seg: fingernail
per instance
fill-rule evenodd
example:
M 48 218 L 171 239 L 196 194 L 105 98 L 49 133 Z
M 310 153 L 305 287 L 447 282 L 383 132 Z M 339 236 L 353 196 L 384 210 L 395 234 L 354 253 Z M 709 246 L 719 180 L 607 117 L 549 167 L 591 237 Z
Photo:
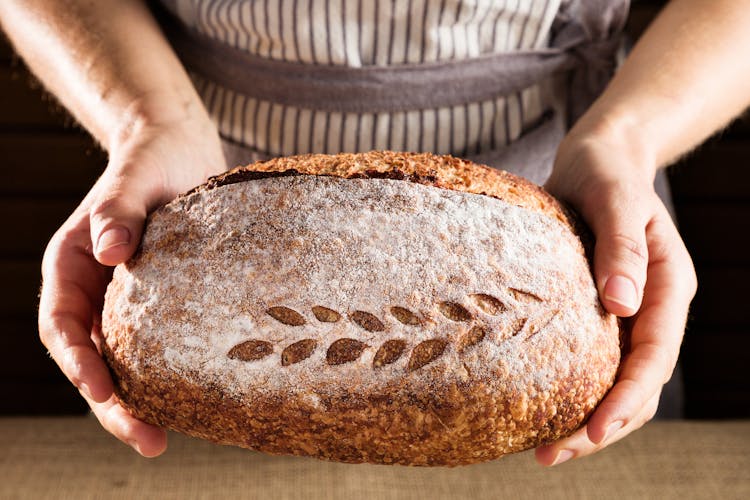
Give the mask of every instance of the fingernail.
M 569 460 L 569 459 L 573 458 L 574 454 L 573 450 L 566 449 L 562 449 L 557 455 L 552 465 L 558 465 Z
M 638 297 L 636 288 L 632 280 L 622 276 L 616 275 L 608 278 L 604 291 L 604 298 L 618 303 L 631 309 L 636 309 L 637 297 Z
M 601 442 L 605 442 L 609 438 L 615 434 L 619 429 L 623 427 L 624 423 L 622 420 L 617 420 L 610 423 L 607 428 L 604 437 Z
M 107 230 L 100 235 L 97 242 L 97 254 L 117 246 L 129 244 L 130 234 L 127 228 L 119 226 L 118 227 L 114 227 Z

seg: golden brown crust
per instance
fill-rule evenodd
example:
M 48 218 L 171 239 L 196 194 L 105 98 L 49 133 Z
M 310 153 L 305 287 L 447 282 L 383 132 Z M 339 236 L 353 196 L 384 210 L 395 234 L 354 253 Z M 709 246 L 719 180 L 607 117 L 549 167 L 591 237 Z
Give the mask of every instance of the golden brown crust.
M 262 178 L 264 173 L 282 175 L 296 175 L 301 174 L 326 175 L 344 178 L 383 178 L 403 180 L 446 189 L 490 196 L 524 208 L 544 213 L 568 224 L 570 216 L 555 198 L 534 183 L 505 171 L 492 168 L 449 155 L 437 155 L 430 153 L 416 153 L 385 151 L 371 151 L 366 153 L 310 154 L 282 157 L 238 167 L 210 179 L 207 183 L 192 190 L 188 194 L 201 190 L 206 190 L 233 183 Z
M 440 399 L 427 394 L 409 393 L 401 387 L 393 387 L 384 393 L 359 395 L 352 393 L 340 398 L 324 398 L 321 402 L 325 411 L 312 412 L 296 399 L 272 398 L 260 394 L 250 402 L 240 402 L 216 388 L 212 390 L 171 377 L 151 377 L 146 384 L 129 366 L 113 361 L 112 372 L 117 381 L 116 393 L 125 408 L 141 420 L 221 444 L 238 446 L 272 454 L 308 456 L 336 462 L 390 464 L 417 466 L 460 466 L 497 459 L 504 455 L 549 443 L 574 432 L 593 410 L 596 400 L 580 401 L 570 397 L 572 393 L 594 393 L 602 382 L 595 374 L 610 370 L 609 366 L 590 366 L 590 371 L 575 380 L 562 380 L 553 393 L 543 400 L 521 393 L 493 388 L 478 382 L 467 384 L 445 383 Z M 107 359 L 117 359 L 110 350 L 106 350 Z
M 560 202 L 541 187 L 523 178 L 506 171 L 493 168 L 449 155 L 386 151 L 371 151 L 366 153 L 308 154 L 280 157 L 236 167 L 211 179 L 190 191 L 186 195 L 234 183 L 274 176 L 301 175 L 326 175 L 344 178 L 384 178 L 402 180 L 445 189 L 490 196 L 555 218 L 567 225 L 581 240 L 588 259 L 592 259 L 594 240 L 590 230 L 571 207 Z
M 151 217 L 141 255 L 115 271 L 103 312 L 103 352 L 112 372 L 118 398 L 137 418 L 208 440 L 279 454 L 307 455 L 335 461 L 455 466 L 488 460 L 567 436 L 583 423 L 612 384 L 619 360 L 619 322 L 601 309 L 585 257 L 565 211 L 541 189 L 512 175 L 446 156 L 377 152 L 358 155 L 311 155 L 273 160 L 235 169 L 181 197 Z M 496 197 L 500 202 L 380 181 L 306 181 L 319 176 L 350 178 L 400 178 L 424 185 Z M 308 174 L 254 182 L 259 171 Z M 238 216 L 239 200 L 245 203 L 250 217 Z M 486 229 L 456 230 L 475 223 Z

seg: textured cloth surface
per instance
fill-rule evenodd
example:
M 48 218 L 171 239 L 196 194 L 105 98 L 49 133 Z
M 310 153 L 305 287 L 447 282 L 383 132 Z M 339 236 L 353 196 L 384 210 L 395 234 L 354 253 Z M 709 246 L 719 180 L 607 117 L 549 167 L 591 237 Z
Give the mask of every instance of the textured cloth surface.
M 504 1 L 424 0 L 341 3 L 336 0 L 311 1 L 305 10 L 300 1 L 288 6 L 283 0 L 161 0 L 172 14 L 159 16 L 171 42 L 193 76 L 196 86 L 223 138 L 267 156 L 315 152 L 357 152 L 379 149 L 449 153 L 464 156 L 505 149 L 539 125 L 545 115 L 554 111 L 574 120 L 602 90 L 613 69 L 621 32 L 630 0 L 532 0 Z
M 523 129 L 536 121 L 553 96 L 540 84 L 542 76 L 511 92 L 497 93 L 481 99 L 439 102 L 430 105 L 396 95 L 373 101 L 373 92 L 377 95 L 389 81 L 376 75 L 385 68 L 469 60 L 502 53 L 521 53 L 546 47 L 561 0 L 413 0 L 398 2 L 391 0 L 344 1 L 334 0 L 160 0 L 182 22 L 201 39 L 188 47 L 179 42 L 175 45 L 188 68 L 192 69 L 196 87 L 224 137 L 269 156 L 308 152 L 366 151 L 372 149 L 454 152 L 504 144 L 518 137 Z M 354 90 L 353 102 L 361 101 L 356 110 L 335 101 L 341 85 Z M 375 82 L 371 71 L 366 71 L 368 86 L 349 69 L 375 69 Z M 291 65 L 294 75 L 284 79 L 283 67 Z M 315 91 L 329 89 L 332 100 Z M 388 85 L 397 91 L 405 85 L 394 82 Z M 332 77 L 320 79 L 320 71 Z M 385 101 L 391 109 L 381 108 Z
M 550 27 L 561 3 L 568 3 L 560 0 L 385 0 L 159 0 L 185 23 L 201 34 L 248 53 L 268 59 L 320 65 L 359 67 L 430 62 L 473 58 L 489 53 L 528 50 L 543 46 Z
M 148 498 L 173 499 L 234 498 L 329 499 L 455 499 L 466 498 L 637 499 L 750 498 L 750 421 L 726 422 L 654 422 L 595 455 L 548 469 L 537 466 L 530 451 L 492 462 L 453 469 L 336 464 L 306 458 L 271 456 L 237 448 L 223 447 L 171 433 L 169 450 L 160 459 L 144 459 L 106 433 L 92 417 L 62 418 L 0 418 L 0 472 L 0 498 L 29 499 Z

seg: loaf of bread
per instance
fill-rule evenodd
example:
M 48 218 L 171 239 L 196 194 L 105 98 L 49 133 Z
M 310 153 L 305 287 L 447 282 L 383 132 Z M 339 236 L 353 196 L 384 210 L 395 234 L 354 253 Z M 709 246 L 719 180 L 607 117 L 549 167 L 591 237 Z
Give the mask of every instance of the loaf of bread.
M 600 306 L 581 236 L 585 233 L 573 215 L 542 189 L 510 174 L 448 156 L 372 151 L 364 154 L 308 155 L 276 159 L 238 168 L 211 180 L 150 214 L 138 254 L 115 269 L 103 310 L 103 350 L 121 402 L 138 419 L 208 440 L 276 454 L 306 455 L 341 462 L 449 466 L 476 463 L 559 439 L 580 427 L 612 385 L 620 359 L 620 324 Z

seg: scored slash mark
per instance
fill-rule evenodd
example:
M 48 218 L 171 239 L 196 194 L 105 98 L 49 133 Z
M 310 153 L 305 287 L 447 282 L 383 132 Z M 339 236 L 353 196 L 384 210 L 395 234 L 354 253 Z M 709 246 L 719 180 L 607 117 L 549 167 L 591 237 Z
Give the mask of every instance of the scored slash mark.
M 357 360 L 369 345 L 353 338 L 341 338 L 334 341 L 326 350 L 326 362 L 330 365 L 344 364 Z M 426 340 L 413 347 L 407 368 L 409 372 L 419 369 L 437 359 L 444 353 L 449 343 L 446 339 L 439 338 Z M 252 339 L 236 345 L 227 354 L 228 358 L 243 361 L 255 361 L 265 358 L 273 352 L 273 345 L 266 340 Z M 510 328 L 510 339 L 525 331 L 528 335 L 522 340 L 527 341 L 550 324 L 559 313 L 559 308 L 550 314 L 532 319 L 525 317 L 517 318 L 505 328 Z M 404 339 L 389 339 L 380 346 L 373 358 L 373 368 L 377 369 L 399 360 L 408 346 Z M 281 353 L 281 365 L 286 366 L 298 363 L 310 357 L 319 343 L 313 339 L 303 339 L 287 346 Z M 507 311 L 507 306 L 494 296 L 486 294 L 470 294 L 469 298 L 480 311 L 491 316 L 497 316 Z M 469 322 L 476 318 L 465 306 L 455 302 L 444 301 L 437 304 L 438 311 L 449 320 L 457 322 Z M 266 313 L 281 323 L 291 326 L 301 326 L 306 324 L 306 319 L 298 312 L 283 305 L 267 308 Z M 356 310 L 348 315 L 349 319 L 367 331 L 378 332 L 386 330 L 386 325 L 372 313 Z M 484 340 L 489 333 L 485 326 L 475 324 L 457 342 L 458 353 L 463 353 Z M 423 324 L 420 316 L 402 306 L 392 306 L 389 311 L 396 320 L 407 326 L 417 326 Z M 338 322 L 343 315 L 332 309 L 318 305 L 310 308 L 318 321 L 328 323 Z M 534 293 L 510 287 L 509 291 L 515 300 L 525 302 L 545 302 L 542 298 Z

